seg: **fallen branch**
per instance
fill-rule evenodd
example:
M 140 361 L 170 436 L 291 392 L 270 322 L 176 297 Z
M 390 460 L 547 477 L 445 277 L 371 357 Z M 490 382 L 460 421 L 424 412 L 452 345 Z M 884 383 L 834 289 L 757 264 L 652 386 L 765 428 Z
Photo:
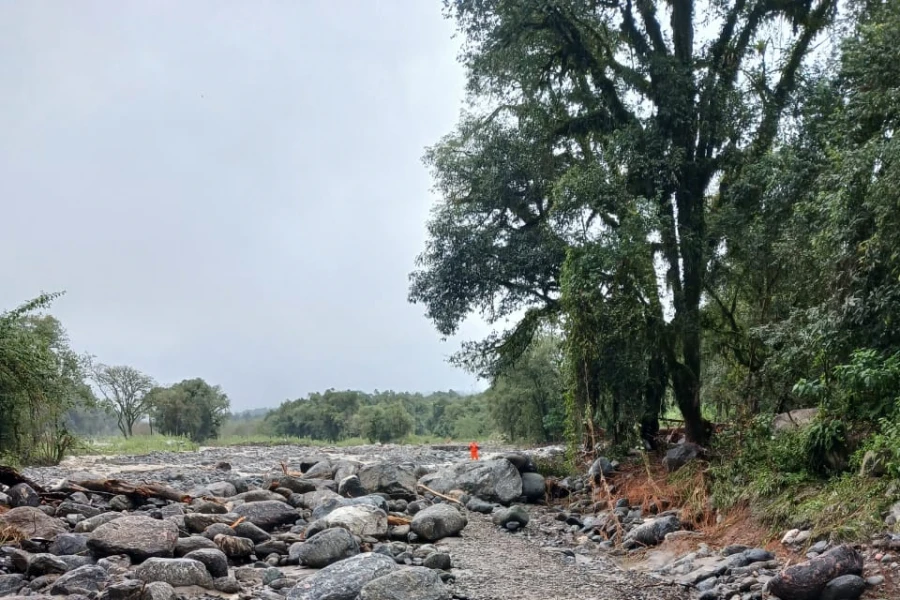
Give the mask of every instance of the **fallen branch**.
M 60 489 L 68 493 L 79 492 L 88 493 L 88 492 L 127 496 L 140 499 L 157 498 L 178 502 L 191 503 L 191 497 L 161 483 L 150 483 L 137 485 L 124 481 L 111 479 L 103 480 L 89 480 L 73 482 L 66 482 Z
M 404 517 L 397 516 L 393 515 L 388 515 L 388 524 L 392 526 L 407 525 L 411 523 L 411 519 Z
M 458 500 L 449 496 L 447 496 L 435 491 L 420 483 L 416 486 L 435 496 L 456 504 L 461 505 L 463 504 Z

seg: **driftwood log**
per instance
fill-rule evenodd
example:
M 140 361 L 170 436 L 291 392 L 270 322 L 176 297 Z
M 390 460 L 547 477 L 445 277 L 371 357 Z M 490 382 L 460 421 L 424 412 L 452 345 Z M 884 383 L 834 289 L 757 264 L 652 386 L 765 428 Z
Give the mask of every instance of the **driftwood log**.
M 770 580 L 768 591 L 782 600 L 817 600 L 829 581 L 843 575 L 853 574 L 860 575 L 863 569 L 863 556 L 851 546 L 845 544 L 832 549 L 817 557 L 787 568 Z
M 65 481 L 59 490 L 69 493 L 79 492 L 88 493 L 93 492 L 114 495 L 123 495 L 133 498 L 143 500 L 150 498 L 158 498 L 178 502 L 190 503 L 191 497 L 161 483 L 152 482 L 141 484 L 134 484 L 129 482 L 113 479 L 99 479 L 101 480 Z

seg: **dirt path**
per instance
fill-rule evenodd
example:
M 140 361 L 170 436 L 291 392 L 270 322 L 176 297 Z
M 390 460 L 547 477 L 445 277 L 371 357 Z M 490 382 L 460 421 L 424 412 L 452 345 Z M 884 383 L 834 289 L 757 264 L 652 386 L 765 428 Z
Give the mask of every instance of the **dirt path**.
M 611 561 L 602 557 L 566 556 L 560 549 L 542 548 L 537 539 L 530 539 L 521 534 L 509 534 L 495 528 L 485 516 L 470 512 L 468 525 L 460 538 L 447 538 L 438 545 L 452 553 L 457 580 L 452 588 L 455 595 L 475 600 L 678 600 L 691 598 L 685 589 L 664 584 L 641 575 L 623 570 Z

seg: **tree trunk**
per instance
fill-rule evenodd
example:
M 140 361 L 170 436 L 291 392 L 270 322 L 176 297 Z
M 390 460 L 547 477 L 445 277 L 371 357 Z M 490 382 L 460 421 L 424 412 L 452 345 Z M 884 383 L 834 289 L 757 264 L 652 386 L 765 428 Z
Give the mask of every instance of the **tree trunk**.
M 649 446 L 651 450 L 655 450 L 657 446 L 657 436 L 660 430 L 659 417 L 662 411 L 667 381 L 665 363 L 661 356 L 656 355 L 648 363 L 648 378 L 644 394 L 644 413 L 641 420 L 641 437 Z
M 689 441 L 701 445 L 706 445 L 711 435 L 711 426 L 702 416 L 699 394 L 699 380 L 686 370 L 681 364 L 679 369 L 673 375 L 673 386 L 675 398 L 685 423 L 685 435 Z

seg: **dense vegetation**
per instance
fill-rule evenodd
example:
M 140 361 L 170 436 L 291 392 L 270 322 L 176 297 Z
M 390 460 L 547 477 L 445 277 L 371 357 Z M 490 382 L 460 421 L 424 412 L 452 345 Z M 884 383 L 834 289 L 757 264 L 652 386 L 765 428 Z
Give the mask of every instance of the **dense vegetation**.
M 79 445 L 79 436 L 107 435 L 117 431 L 127 438 L 132 435 L 136 423 L 150 416 L 158 422 L 160 432 L 186 436 L 198 441 L 216 436 L 229 406 L 228 398 L 216 387 L 212 387 L 200 379 L 184 381 L 169 388 L 154 388 L 153 379 L 130 366 L 109 366 L 98 363 L 90 356 L 72 351 L 65 329 L 60 322 L 46 311 L 59 294 L 41 296 L 13 310 L 0 314 L 0 454 L 0 460 L 36 464 L 55 464 Z
M 900 115 L 900 3 L 879 1 L 772 2 L 768 0 L 633 2 L 456 0 L 444 3 L 461 34 L 471 107 L 453 131 L 426 153 L 441 196 L 429 223 L 430 238 L 411 277 L 410 300 L 421 304 L 441 334 L 452 334 L 466 317 L 477 312 L 496 324 L 512 319 L 513 327 L 464 346 L 456 361 L 496 382 L 534 341 L 537 332 L 550 328 L 563 333 L 563 386 L 573 450 L 604 440 L 614 444 L 653 443 L 661 414 L 677 409 L 688 439 L 720 450 L 718 496 L 724 502 L 782 495 L 797 500 L 801 486 L 860 467 L 867 449 L 880 454 L 890 473 L 900 468 L 898 368 L 900 353 L 900 170 L 896 129 Z M 811 427 L 772 439 L 772 415 L 805 406 L 820 409 Z M 871 481 L 846 483 L 845 475 L 832 479 L 843 490 L 870 489 Z M 732 425 L 715 437 L 711 420 Z M 818 496 L 805 515 L 821 509 Z

